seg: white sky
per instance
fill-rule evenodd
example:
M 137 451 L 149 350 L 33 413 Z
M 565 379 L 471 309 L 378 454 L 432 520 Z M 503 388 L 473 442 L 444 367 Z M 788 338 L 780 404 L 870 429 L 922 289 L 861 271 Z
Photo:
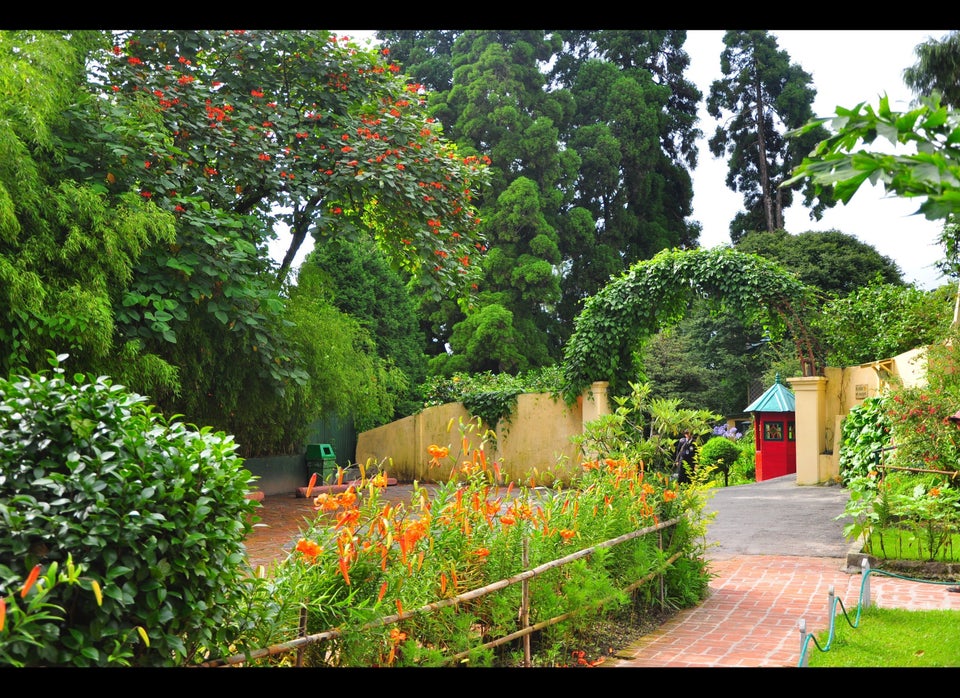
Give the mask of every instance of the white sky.
M 930 38 L 940 39 L 947 33 L 943 30 L 772 30 L 781 48 L 812 77 L 817 94 L 812 110 L 817 117 L 833 116 L 837 106 L 852 107 L 863 101 L 876 106 L 882 93 L 888 95 L 892 109 L 905 109 L 912 96 L 902 79 L 902 70 L 915 63 L 914 47 Z M 855 236 L 898 264 L 905 280 L 928 290 L 944 282 L 932 264 L 943 256 L 937 240 L 941 224 L 913 214 L 920 202 L 886 196 L 877 188 L 865 183 L 846 206 L 839 204 L 824 213 L 822 221 L 813 221 L 799 202 L 785 212 L 785 226 L 790 233 L 835 229 Z M 700 243 L 705 249 L 729 243 L 729 223 L 742 206 L 742 197 L 725 187 L 726 160 L 714 158 L 705 143 L 717 126 L 701 102 L 699 127 L 705 135 L 700 145 L 698 166 L 694 173 L 694 218 L 702 224 Z M 700 88 L 705 100 L 711 83 L 720 77 L 719 57 L 723 49 L 723 30 L 690 30 L 684 47 L 692 61 L 686 75 Z M 373 30 L 336 30 L 337 34 L 362 40 L 375 34 Z M 275 259 L 281 259 L 289 240 L 285 235 L 271 247 Z M 312 246 L 312 239 L 306 240 L 294 264 L 299 264 Z

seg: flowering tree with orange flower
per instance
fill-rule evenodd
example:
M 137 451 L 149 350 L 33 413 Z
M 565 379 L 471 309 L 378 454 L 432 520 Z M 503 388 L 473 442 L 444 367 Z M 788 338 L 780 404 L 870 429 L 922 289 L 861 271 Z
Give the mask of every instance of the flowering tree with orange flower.
M 252 217 L 264 224 L 250 241 L 260 247 L 285 227 L 292 237 L 278 273 L 282 280 L 306 237 L 373 235 L 396 263 L 429 283 L 438 298 L 463 288 L 473 279 L 473 263 L 483 248 L 474 200 L 486 182 L 485 158 L 460 153 L 443 135 L 441 124 L 427 114 L 427 90 L 403 76 L 387 50 L 366 49 L 326 31 L 277 31 L 273 30 L 187 31 L 156 30 L 118 35 L 111 57 L 105 59 L 105 98 L 138 115 L 137 123 L 108 135 L 114 140 L 100 166 L 104 184 L 113 192 L 131 187 L 181 218 L 205 220 L 211 210 Z M 144 119 L 154 124 L 153 130 L 133 130 L 144 125 Z
M 127 384 L 154 397 L 160 409 L 237 434 L 247 456 L 274 453 L 299 439 L 290 430 L 327 408 L 319 394 L 333 392 L 315 376 L 333 374 L 330 365 L 318 370 L 309 354 L 317 336 L 343 335 L 341 345 L 369 354 L 363 338 L 353 339 L 350 318 L 316 319 L 313 326 L 293 311 L 309 301 L 294 297 L 287 280 L 295 256 L 305 239 L 372 240 L 405 280 L 414 279 L 422 296 L 466 300 L 483 246 L 475 203 L 487 180 L 485 161 L 445 140 L 441 125 L 427 113 L 427 91 L 404 76 L 386 52 L 361 47 L 328 31 L 205 31 L 145 30 L 109 33 L 110 48 L 90 51 L 91 76 L 85 93 L 68 111 L 69 131 L 59 144 L 65 155 L 50 167 L 58 177 L 85 185 L 91 199 L 113 202 L 131 199 L 163 223 L 162 235 L 140 223 L 143 239 L 125 241 L 137 252 L 126 275 L 99 286 L 111 290 L 96 306 L 98 320 L 124 357 L 107 357 L 119 371 L 136 362 Z M 280 265 L 270 259 L 270 243 L 288 233 L 291 243 Z M 264 421 L 273 430 L 265 444 L 262 440 Z M 58 328 L 69 323 L 55 316 Z

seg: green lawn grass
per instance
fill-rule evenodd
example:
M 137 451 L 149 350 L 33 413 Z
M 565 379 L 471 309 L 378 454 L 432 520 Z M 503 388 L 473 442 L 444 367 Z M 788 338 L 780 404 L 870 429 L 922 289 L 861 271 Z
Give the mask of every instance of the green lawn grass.
M 936 553 L 931 557 L 929 541 L 921 537 L 919 541 L 914 531 L 888 527 L 880 529 L 875 529 L 871 534 L 868 553 L 878 558 L 945 562 L 960 562 L 960 534 L 951 534 L 938 541 Z
M 855 610 L 848 611 L 849 623 L 839 607 L 834 624 L 834 638 L 829 642 L 829 630 L 815 635 L 820 648 L 811 640 L 807 645 L 807 666 L 832 668 L 849 667 L 889 667 L 906 668 L 929 667 L 960 667 L 960 611 L 950 610 L 911 611 L 899 609 L 887 609 L 871 606 L 861 612 L 858 623 Z M 850 623 L 857 623 L 857 627 L 851 627 Z

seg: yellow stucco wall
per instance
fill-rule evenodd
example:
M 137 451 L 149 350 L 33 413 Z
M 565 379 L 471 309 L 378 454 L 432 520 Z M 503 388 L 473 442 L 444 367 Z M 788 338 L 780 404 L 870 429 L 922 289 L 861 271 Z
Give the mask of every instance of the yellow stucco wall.
M 488 463 L 498 461 L 506 479 L 527 481 L 534 476 L 536 484 L 549 484 L 554 478 L 566 482 L 579 465 L 580 454 L 570 438 L 582 433 L 585 424 L 609 412 L 605 382 L 598 382 L 588 389 L 578 403 L 570 406 L 546 393 L 520 394 L 510 419 L 498 423 L 494 437 L 484 446 Z M 359 434 L 355 462 L 371 470 L 384 471 L 402 481 L 447 481 L 452 465 L 448 460 L 441 469 L 429 465 L 430 457 L 426 449 L 432 444 L 448 447 L 457 464 L 467 457 L 463 450 L 463 440 L 470 452 L 481 446 L 482 436 L 489 428 L 485 424 L 479 427 L 460 402 L 425 409 L 420 413 Z
M 910 386 L 923 383 L 925 347 L 903 353 L 893 358 L 845 368 L 827 367 L 823 376 L 787 378 L 796 398 L 797 450 L 797 484 L 819 484 L 839 477 L 839 438 L 843 418 L 851 408 L 876 395 L 886 386 L 899 383 Z M 535 475 L 537 484 L 549 484 L 553 477 L 565 481 L 579 465 L 580 454 L 570 438 L 583 432 L 584 425 L 609 412 L 606 382 L 595 382 L 577 404 L 569 407 L 563 401 L 542 393 L 520 395 L 512 418 L 497 425 L 495 436 L 486 446 L 488 462 L 498 461 L 506 479 L 524 481 Z M 459 464 L 463 457 L 461 426 L 469 431 L 465 434 L 470 450 L 480 447 L 481 433 L 489 428 L 485 425 L 479 428 L 461 403 L 449 403 L 359 434 L 354 462 L 404 481 L 446 481 L 450 475 L 450 462 L 441 470 L 429 466 L 428 445 L 448 446 Z
M 922 347 L 905 352 L 892 358 L 844 368 L 826 367 L 823 376 L 790 378 L 788 382 L 795 393 L 797 428 L 797 484 L 819 484 L 839 478 L 839 446 L 842 421 L 850 409 L 861 404 L 865 399 L 879 395 L 881 391 L 892 385 L 915 386 L 925 382 L 925 364 L 926 348 Z

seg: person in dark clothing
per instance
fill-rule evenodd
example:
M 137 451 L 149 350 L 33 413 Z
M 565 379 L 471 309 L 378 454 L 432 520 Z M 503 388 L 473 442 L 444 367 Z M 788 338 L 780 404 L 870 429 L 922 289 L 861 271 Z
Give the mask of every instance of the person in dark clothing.
M 695 468 L 696 445 L 690 429 L 686 429 L 678 444 L 675 460 L 675 470 L 677 477 L 678 483 L 689 483 Z

